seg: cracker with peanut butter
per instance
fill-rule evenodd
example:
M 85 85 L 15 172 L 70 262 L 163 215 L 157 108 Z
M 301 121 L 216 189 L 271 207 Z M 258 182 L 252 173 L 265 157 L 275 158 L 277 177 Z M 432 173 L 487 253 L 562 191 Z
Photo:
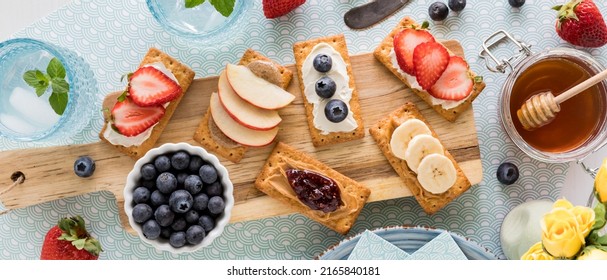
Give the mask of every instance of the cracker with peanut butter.
M 454 122 L 461 113 L 469 108 L 474 100 L 481 92 L 485 88 L 485 84 L 472 70 L 468 69 L 468 75 L 473 81 L 472 91 L 468 97 L 462 102 L 453 107 L 445 108 L 440 104 L 433 104 L 433 97 L 425 90 L 415 89 L 407 79 L 398 65 L 394 65 L 391 53 L 394 47 L 394 38 L 396 34 L 405 29 L 410 28 L 419 28 L 419 26 L 414 20 L 409 17 L 404 17 L 397 25 L 385 38 L 374 51 L 375 58 L 379 61 L 415 93 L 439 114 L 449 121 Z M 448 50 L 452 56 L 454 54 L 449 50 Z
M 349 56 L 345 38 L 343 34 L 332 36 L 324 37 L 296 43 L 293 48 L 300 88 L 306 110 L 307 120 L 313 144 L 316 147 L 344 142 L 363 138 L 365 134 L 364 126 L 358 92 L 355 81 Z M 336 60 L 332 60 L 332 68 L 322 76 L 345 75 L 349 80 L 347 84 L 344 88 L 340 88 L 340 79 L 334 79 L 337 88 L 334 94 L 330 98 L 323 97 L 315 104 L 311 103 L 318 99 L 315 92 L 315 84 L 311 83 L 306 85 L 307 75 L 314 76 L 317 72 L 304 73 L 304 64 L 309 64 L 315 58 L 310 56 L 319 44 L 326 44 L 338 53 L 343 61 Z M 349 108 L 348 116 L 343 120 L 334 122 L 330 122 L 325 115 L 325 104 L 330 100 L 340 99 L 341 92 L 349 92 L 351 97 L 347 104 Z M 345 73 L 340 73 L 336 70 L 339 69 L 340 63 L 344 63 L 343 68 Z M 317 123 L 320 123 L 329 129 L 319 128 Z M 306 96 L 307 89 L 311 93 L 310 96 Z M 316 71 L 314 67 L 308 71 Z M 322 106 L 322 108 L 317 108 L 314 106 Z M 315 107 L 318 113 L 315 114 Z M 315 120 L 315 115 L 319 119 Z
M 239 144 L 226 136 L 215 124 L 212 118 L 209 106 L 194 135 L 194 140 L 198 142 L 209 151 L 214 153 L 237 164 L 244 157 L 248 147 Z M 247 49 L 241 58 L 239 64 L 249 67 L 254 74 L 285 89 L 288 87 L 294 73 L 285 67 L 274 62 L 270 59 L 251 49 Z
M 370 189 L 338 172 L 323 163 L 300 151 L 286 144 L 279 142 L 274 149 L 255 182 L 255 187 L 269 196 L 289 206 L 306 216 L 344 235 L 350 230 L 370 195 Z M 302 183 L 304 178 L 310 181 L 318 188 L 311 188 L 308 184 Z M 321 190 L 323 195 L 319 197 L 316 190 Z
M 392 150 L 391 141 L 395 130 L 402 124 L 409 120 L 420 120 L 428 127 L 428 134 L 435 138 L 440 142 L 436 133 L 422 115 L 414 103 L 408 102 L 407 103 L 384 118 L 378 121 L 374 126 L 369 129 L 370 133 L 385 156 L 395 171 L 400 177 L 405 185 L 409 189 L 425 212 L 431 215 L 435 213 L 444 207 L 451 201 L 458 197 L 470 188 L 471 184 L 449 151 L 441 143 L 443 155 L 450 160 L 455 170 L 453 184 L 444 192 L 437 194 L 429 191 L 423 187 L 418 178 L 418 174 L 412 170 L 407 161 L 395 156 L 395 151 Z
M 140 68 L 146 65 L 157 63 L 162 63 L 166 69 L 170 71 L 174 75 L 182 89 L 182 94 L 178 97 L 170 102 L 170 104 L 165 108 L 165 112 L 161 119 L 153 128 L 148 138 L 144 140 L 141 144 L 127 147 L 120 145 L 113 145 L 104 135 L 107 129 L 111 129 L 109 122 L 109 117 L 105 118 L 103 127 L 99 134 L 100 139 L 105 142 L 112 145 L 117 149 L 134 159 L 140 158 L 148 151 L 153 148 L 182 99 L 186 93 L 194 78 L 195 72 L 187 66 L 165 53 L 155 48 L 150 48 L 148 52 L 144 57 L 140 64 Z M 104 104 L 104 108 L 112 109 L 117 101 L 115 98 L 113 104 Z

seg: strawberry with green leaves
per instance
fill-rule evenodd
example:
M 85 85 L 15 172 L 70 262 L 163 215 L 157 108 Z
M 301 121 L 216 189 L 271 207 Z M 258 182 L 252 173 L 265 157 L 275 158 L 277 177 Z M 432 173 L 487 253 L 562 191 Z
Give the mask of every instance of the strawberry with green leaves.
M 42 260 L 97 260 L 102 249 L 99 241 L 94 238 L 86 231 L 84 218 L 78 216 L 67 218 L 62 218 L 57 225 L 51 228 L 47 233 L 44 240 L 40 258 Z
M 557 34 L 564 40 L 574 45 L 584 47 L 600 47 L 607 44 L 607 27 L 602 15 L 597 7 L 592 0 L 572 0 L 566 4 L 553 7 L 553 9 L 558 11 L 556 26 Z

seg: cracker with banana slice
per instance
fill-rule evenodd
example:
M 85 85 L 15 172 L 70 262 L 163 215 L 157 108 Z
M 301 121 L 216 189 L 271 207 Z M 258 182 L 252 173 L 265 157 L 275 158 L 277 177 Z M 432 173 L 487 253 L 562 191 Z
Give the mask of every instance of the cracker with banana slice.
M 471 184 L 453 157 L 439 139 L 436 133 L 421 114 L 415 104 L 408 102 L 384 118 L 369 129 L 370 133 L 393 168 L 410 190 L 424 211 L 429 214 L 434 214 L 471 187 Z

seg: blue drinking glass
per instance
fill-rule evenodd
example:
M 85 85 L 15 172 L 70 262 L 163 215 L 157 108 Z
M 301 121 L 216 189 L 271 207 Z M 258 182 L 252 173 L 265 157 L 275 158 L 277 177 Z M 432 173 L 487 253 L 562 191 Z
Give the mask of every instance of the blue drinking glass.
M 66 49 L 42 41 L 26 38 L 18 38 L 0 42 L 0 136 L 19 142 L 40 142 L 51 143 L 69 138 L 81 131 L 87 126 L 92 116 L 97 89 L 93 73 L 87 63 L 75 53 Z M 45 73 L 49 62 L 53 58 L 57 58 L 63 65 L 66 71 L 66 80 L 70 86 L 69 90 L 67 107 L 62 115 L 57 115 L 50 105 L 49 100 L 52 90 L 50 86 L 42 96 L 38 97 L 34 89 L 25 82 L 23 76 L 26 71 L 38 69 Z

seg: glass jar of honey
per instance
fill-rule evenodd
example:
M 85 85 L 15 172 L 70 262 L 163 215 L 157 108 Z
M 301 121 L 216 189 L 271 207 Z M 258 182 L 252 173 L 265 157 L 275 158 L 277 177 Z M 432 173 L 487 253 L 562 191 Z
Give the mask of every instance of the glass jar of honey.
M 499 112 L 503 127 L 516 146 L 528 155 L 538 160 L 546 162 L 559 162 L 580 161 L 607 143 L 607 82 L 603 81 L 568 100 L 560 104 L 560 111 L 552 122 L 540 128 L 530 131 L 524 129 L 516 114 L 526 100 L 538 93 L 549 91 L 556 96 L 574 86 L 604 70 L 602 65 L 586 52 L 570 48 L 555 48 L 532 54 L 528 45 L 514 39 L 511 35 L 504 31 L 499 31 L 486 40 L 480 55 L 485 58 L 491 58 L 496 64 L 495 68 L 487 64 L 490 70 L 504 73 L 509 67 L 511 70 L 501 90 Z M 503 39 L 511 39 L 519 48 L 519 53 L 511 58 L 499 60 L 489 51 L 490 46 Z M 494 42 L 490 43 L 493 38 Z

